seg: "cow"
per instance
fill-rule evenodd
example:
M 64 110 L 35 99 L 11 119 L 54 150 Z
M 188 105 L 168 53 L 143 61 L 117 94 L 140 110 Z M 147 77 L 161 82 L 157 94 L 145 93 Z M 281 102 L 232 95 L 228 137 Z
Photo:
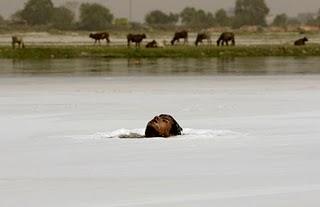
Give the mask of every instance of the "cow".
M 101 32 L 99 33 L 91 33 L 90 32 L 89 37 L 95 40 L 94 44 L 96 44 L 98 42 L 100 45 L 100 40 L 106 39 L 106 43 L 109 44 L 110 42 L 109 36 L 110 37 L 109 33 L 105 32 Z
M 300 46 L 305 45 L 308 40 L 305 36 L 304 38 L 299 39 L 294 42 L 295 47 L 296 46 Z
M 220 44 L 223 46 L 225 42 L 228 47 L 228 42 L 231 41 L 232 45 L 235 45 L 235 36 L 233 32 L 223 32 L 220 36 L 217 41 L 217 46 L 220 46 Z
M 15 46 L 17 43 L 18 47 L 19 48 L 25 48 L 25 45 L 22 37 L 20 36 L 12 36 L 12 48 L 15 49 Z
M 171 136 L 176 136 L 181 134 L 183 130 L 182 128 L 172 116 L 167 114 L 162 114 L 158 116 L 155 116 L 152 120 L 148 122 L 145 131 L 145 136 L 146 138 L 157 137 L 163 137 L 167 138 Z
M 184 39 L 184 43 L 185 45 L 188 41 L 188 31 L 184 30 L 177 32 L 175 32 L 173 39 L 171 41 L 171 45 L 174 45 L 177 40 L 178 43 L 180 39 Z
M 200 32 L 202 33 L 198 33 L 196 38 L 195 45 L 198 46 L 198 44 L 203 42 L 203 40 L 207 40 L 208 44 L 211 44 L 211 35 L 209 33 L 205 32 Z
M 130 43 L 133 42 L 134 42 L 136 47 L 140 47 L 140 44 L 143 40 L 144 38 L 145 40 L 146 36 L 143 32 L 143 34 L 131 34 L 131 33 L 127 35 L 127 46 L 130 47 Z
M 152 41 L 147 43 L 145 47 L 148 48 L 158 48 L 158 43 L 154 40 Z

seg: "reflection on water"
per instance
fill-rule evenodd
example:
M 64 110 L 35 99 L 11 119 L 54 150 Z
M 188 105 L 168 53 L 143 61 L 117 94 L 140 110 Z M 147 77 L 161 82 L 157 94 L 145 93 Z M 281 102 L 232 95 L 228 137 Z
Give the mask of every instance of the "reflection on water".
M 0 75 L 47 75 L 51 74 L 56 75 L 62 74 L 77 75 L 96 75 L 115 76 L 138 75 L 206 75 L 229 74 L 271 74 L 320 73 L 320 57 L 297 58 L 289 57 L 257 57 L 252 58 L 222 58 L 200 59 L 189 58 L 173 59 L 121 59 L 59 59 L 37 60 L 14 60 L 0 59 Z

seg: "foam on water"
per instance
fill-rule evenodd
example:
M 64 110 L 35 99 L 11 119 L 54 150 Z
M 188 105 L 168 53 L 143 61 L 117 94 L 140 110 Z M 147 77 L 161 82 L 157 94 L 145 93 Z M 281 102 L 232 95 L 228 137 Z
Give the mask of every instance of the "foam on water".
M 182 135 L 174 137 L 177 139 L 193 139 L 204 138 L 208 139 L 213 138 L 235 138 L 240 136 L 244 134 L 228 130 L 222 130 L 202 129 L 198 129 L 184 128 Z M 77 138 L 82 139 L 104 139 L 119 138 L 136 139 L 140 138 L 144 138 L 144 128 L 136 129 L 127 129 L 121 128 L 123 129 L 118 129 L 111 132 L 102 132 L 96 133 L 92 135 L 86 136 L 77 136 Z

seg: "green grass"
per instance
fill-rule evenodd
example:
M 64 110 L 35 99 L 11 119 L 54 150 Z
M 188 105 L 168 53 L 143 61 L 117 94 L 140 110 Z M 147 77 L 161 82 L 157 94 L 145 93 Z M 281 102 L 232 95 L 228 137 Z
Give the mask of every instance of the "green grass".
M 299 47 L 290 45 L 262 45 L 225 47 L 207 46 L 193 47 L 195 46 L 180 46 L 161 48 L 155 48 L 151 49 L 141 48 L 114 47 L 100 46 L 33 46 L 22 49 L 13 49 L 9 47 L 0 47 L 0 58 L 13 59 L 39 59 L 62 58 L 79 58 L 92 57 L 115 58 L 199 58 L 222 57 L 250 57 L 273 56 L 320 56 L 320 45 L 316 44 L 309 44 L 311 45 Z

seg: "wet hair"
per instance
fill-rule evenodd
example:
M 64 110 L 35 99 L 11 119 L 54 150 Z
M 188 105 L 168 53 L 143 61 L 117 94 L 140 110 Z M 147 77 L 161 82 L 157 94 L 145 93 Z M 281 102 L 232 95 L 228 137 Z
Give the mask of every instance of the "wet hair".
M 173 122 L 172 129 L 171 127 L 170 134 L 173 135 L 181 135 L 181 134 L 183 130 L 182 128 L 172 116 L 167 114 L 162 114 L 158 116 L 162 118 L 167 118 L 169 117 Z
M 145 137 L 165 137 L 181 135 L 183 129 L 171 115 L 163 114 L 160 115 L 155 117 L 155 118 L 148 122 L 145 132 Z M 154 123 L 155 119 L 159 119 L 159 118 L 170 123 L 170 129 L 166 128 L 167 129 L 162 129 L 166 131 L 163 131 L 157 128 L 155 128 Z

